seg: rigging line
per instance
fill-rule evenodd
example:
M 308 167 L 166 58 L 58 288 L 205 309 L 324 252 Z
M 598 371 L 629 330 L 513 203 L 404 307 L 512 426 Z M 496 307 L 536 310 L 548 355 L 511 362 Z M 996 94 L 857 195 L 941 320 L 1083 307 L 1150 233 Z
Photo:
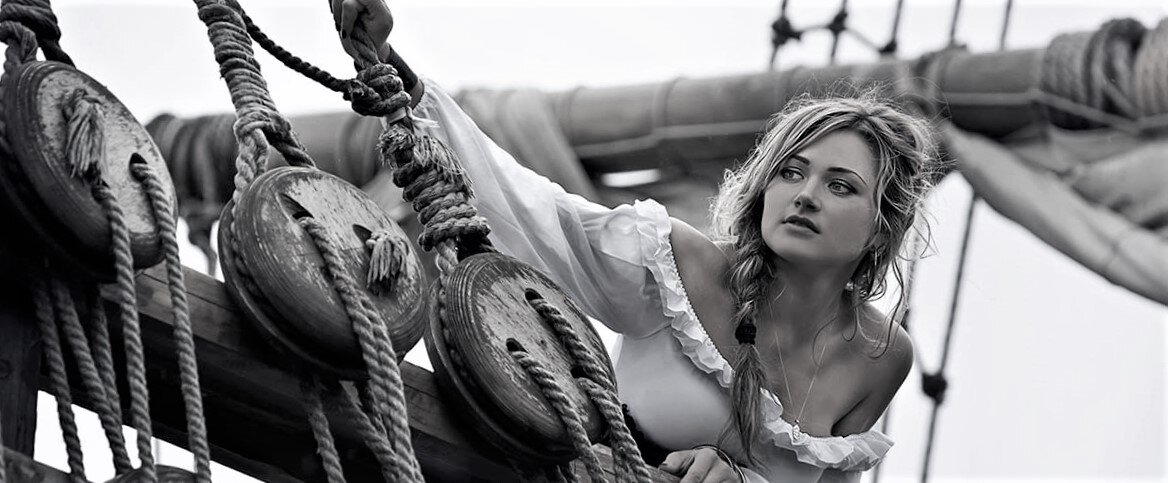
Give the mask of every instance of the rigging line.
M 931 415 L 921 481 L 927 483 L 939 410 L 947 384 L 943 376 L 947 363 L 950 351 L 952 338 L 963 282 L 974 218 L 979 198 L 975 191 L 971 195 L 969 205 L 965 220 L 965 230 L 962 241 L 949 313 L 949 319 L 939 367 L 932 375 L 941 387 L 940 393 L 942 397 L 935 397 Z M 928 382 L 928 374 L 925 381 Z
M 846 30 L 846 21 L 848 14 L 848 0 L 841 0 L 841 5 L 839 10 L 831 22 L 826 27 L 832 34 L 833 38 L 829 58 L 829 65 L 835 65 L 837 52 L 840 38 L 842 33 Z
M 956 33 L 958 25 L 960 19 L 962 0 L 955 0 L 949 34 L 949 47 L 952 47 L 956 45 Z
M 899 29 L 901 22 L 904 0 L 897 0 L 889 41 L 885 46 L 878 50 L 882 56 L 895 56 L 898 49 L 898 41 Z
M 1007 34 L 1010 22 L 1012 10 L 1013 0 L 1007 0 L 1005 6 L 999 40 L 999 50 L 1005 51 Z
M 789 0 L 782 0 L 780 6 L 779 17 L 771 24 L 772 34 L 772 48 L 770 58 L 768 65 L 768 70 L 772 71 L 776 68 L 778 57 L 778 53 L 782 46 L 792 39 L 799 40 L 801 33 L 793 28 L 787 16 L 787 9 Z

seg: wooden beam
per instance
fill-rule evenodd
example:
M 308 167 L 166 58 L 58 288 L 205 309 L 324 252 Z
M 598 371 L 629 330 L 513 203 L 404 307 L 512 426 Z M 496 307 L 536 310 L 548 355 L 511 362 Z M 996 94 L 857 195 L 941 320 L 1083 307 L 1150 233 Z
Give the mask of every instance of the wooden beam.
M 272 353 L 241 317 L 221 283 L 189 269 L 185 272 L 196 341 L 209 437 L 214 460 L 266 481 L 324 481 L 324 476 L 300 397 L 297 375 L 280 357 Z M 432 373 L 404 362 L 402 370 L 414 446 L 428 481 L 517 481 L 517 476 L 499 453 L 460 423 L 452 409 L 445 406 Z M 156 435 L 179 446 L 187 446 L 173 341 L 169 298 L 163 270 L 155 268 L 140 274 L 137 286 Z M 360 442 L 355 427 L 336 415 L 330 415 L 343 464 L 353 481 L 363 481 L 379 473 L 371 453 Z M 653 481 L 677 481 L 674 477 L 659 472 Z M 611 472 L 611 459 L 605 447 L 602 459 Z
M 37 398 L 41 359 L 41 347 L 38 327 L 26 281 L 20 270 L 11 270 L 11 259 L 0 259 L 0 430 L 0 445 L 28 456 L 33 457 L 37 418 Z
M 42 463 L 36 461 L 23 452 L 0 446 L 0 453 L 5 466 L 7 481 L 14 483 L 83 483 L 75 480 L 67 473 Z

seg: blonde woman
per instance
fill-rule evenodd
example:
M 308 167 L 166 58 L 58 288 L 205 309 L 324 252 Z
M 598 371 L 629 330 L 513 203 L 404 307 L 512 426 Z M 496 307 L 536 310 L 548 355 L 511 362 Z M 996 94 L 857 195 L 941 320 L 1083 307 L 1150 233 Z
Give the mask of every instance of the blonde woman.
M 914 361 L 909 334 L 868 303 L 883 294 L 889 270 L 899 279 L 895 263 L 931 179 L 935 150 L 928 124 L 888 103 L 867 99 L 800 100 L 776 116 L 747 160 L 726 177 L 713 206 L 713 233 L 707 235 L 678 220 L 652 199 L 610 209 L 591 202 L 522 167 L 486 137 L 438 85 L 406 75 L 406 82 L 418 101 L 413 114 L 438 123 L 429 130 L 457 153 L 475 187 L 477 208 L 492 224 L 491 238 L 497 248 L 544 271 L 575 299 L 585 311 L 621 335 L 613 354 L 620 396 L 638 430 L 646 459 L 687 482 L 756 481 L 858 481 L 861 472 L 877 464 L 893 443 L 872 428 L 902 384 Z M 349 35 L 359 21 L 383 45 L 393 21 L 383 0 L 332 0 L 333 13 L 347 51 L 353 52 Z M 652 446 L 665 449 L 663 461 L 651 461 Z M 404 64 L 385 47 L 387 58 L 405 72 Z

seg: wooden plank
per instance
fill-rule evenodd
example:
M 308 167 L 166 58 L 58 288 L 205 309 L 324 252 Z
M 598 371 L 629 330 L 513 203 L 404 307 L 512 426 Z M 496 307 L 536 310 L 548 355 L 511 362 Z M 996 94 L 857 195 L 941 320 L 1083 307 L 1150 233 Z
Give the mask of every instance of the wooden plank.
M 6 471 L 7 481 L 11 483 L 79 483 L 78 480 L 72 479 L 68 473 L 36 461 L 26 454 L 6 447 L 0 447 Z
M 238 313 L 221 283 L 194 271 L 186 270 L 188 296 L 194 325 L 209 436 L 215 460 L 266 481 L 322 481 L 324 477 L 300 399 L 296 372 L 269 350 Z M 517 481 L 517 477 L 503 457 L 474 434 L 469 433 L 442 399 L 432 373 L 406 362 L 401 366 L 414 445 L 428 481 Z M 170 304 L 163 271 L 156 267 L 138 276 L 138 294 L 150 382 L 152 409 L 157 436 L 185 447 L 185 429 L 171 331 Z M 340 417 L 330 414 L 344 467 L 354 481 L 363 481 L 378 473 L 372 454 L 361 445 L 355 428 Z M 674 477 L 658 473 L 653 481 L 677 481 Z M 611 459 L 605 447 L 602 458 L 611 469 Z
M 38 327 L 26 281 L 19 270 L 10 269 L 11 260 L 0 260 L 0 343 L 0 430 L 0 445 L 28 456 L 33 456 L 37 417 L 36 405 L 41 361 L 41 347 Z

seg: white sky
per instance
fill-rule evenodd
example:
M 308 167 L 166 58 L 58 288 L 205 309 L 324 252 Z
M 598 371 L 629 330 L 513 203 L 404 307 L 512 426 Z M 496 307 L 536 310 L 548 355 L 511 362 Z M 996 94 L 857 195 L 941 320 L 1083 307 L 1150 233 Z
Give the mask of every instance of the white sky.
M 939 481 L 1160 481 L 1166 479 L 1165 325 L 1168 310 L 1114 286 L 1042 244 L 1023 229 L 983 206 L 979 209 L 951 362 L 949 399 L 942 412 L 932 468 Z M 407 0 L 392 2 L 398 24 L 393 39 L 417 70 L 453 88 L 475 86 L 559 89 L 662 81 L 677 76 L 700 77 L 760 71 L 769 55 L 769 26 L 778 10 L 778 0 L 533 1 Z M 192 2 L 57 0 L 54 4 L 64 32 L 62 43 L 82 68 L 105 83 L 144 121 L 163 111 L 190 115 L 231 109 Z M 969 188 L 957 178 L 947 180 L 931 200 L 938 253 L 923 264 L 918 278 L 913 330 L 921 359 L 894 404 L 892 435 L 898 442 L 887 460 L 885 475 L 894 481 L 912 479 L 919 471 L 929 408 L 919 391 L 918 368 L 937 365 Z M 1041 47 L 1058 32 L 1092 29 L 1108 19 L 1130 14 L 1149 26 L 1168 15 L 1168 2 L 1152 1 L 1016 1 L 1008 44 L 1013 48 Z M 324 0 L 243 0 L 258 23 L 282 45 L 338 75 L 351 75 L 351 65 L 340 50 Z M 901 42 L 903 56 L 912 57 L 945 44 L 952 2 L 914 0 L 906 3 Z M 347 110 L 341 99 L 261 56 L 276 103 L 287 113 Z M 1003 1 L 966 0 L 957 36 L 975 51 L 996 50 Z M 880 44 L 887 40 L 895 0 L 853 0 L 850 23 Z M 37 458 L 60 467 L 66 466 L 51 405 L 43 401 Z M 821 32 L 783 50 L 782 66 L 824 64 L 829 38 Z M 792 0 L 789 13 L 797 27 L 829 21 L 838 3 Z M 99 481 L 111 471 L 100 450 L 105 444 L 95 421 L 86 437 L 92 479 Z M 875 56 L 846 39 L 839 54 L 842 62 L 863 62 Z M 168 449 L 163 461 L 185 467 L 186 458 Z M 215 481 L 234 481 L 236 477 L 220 470 Z

